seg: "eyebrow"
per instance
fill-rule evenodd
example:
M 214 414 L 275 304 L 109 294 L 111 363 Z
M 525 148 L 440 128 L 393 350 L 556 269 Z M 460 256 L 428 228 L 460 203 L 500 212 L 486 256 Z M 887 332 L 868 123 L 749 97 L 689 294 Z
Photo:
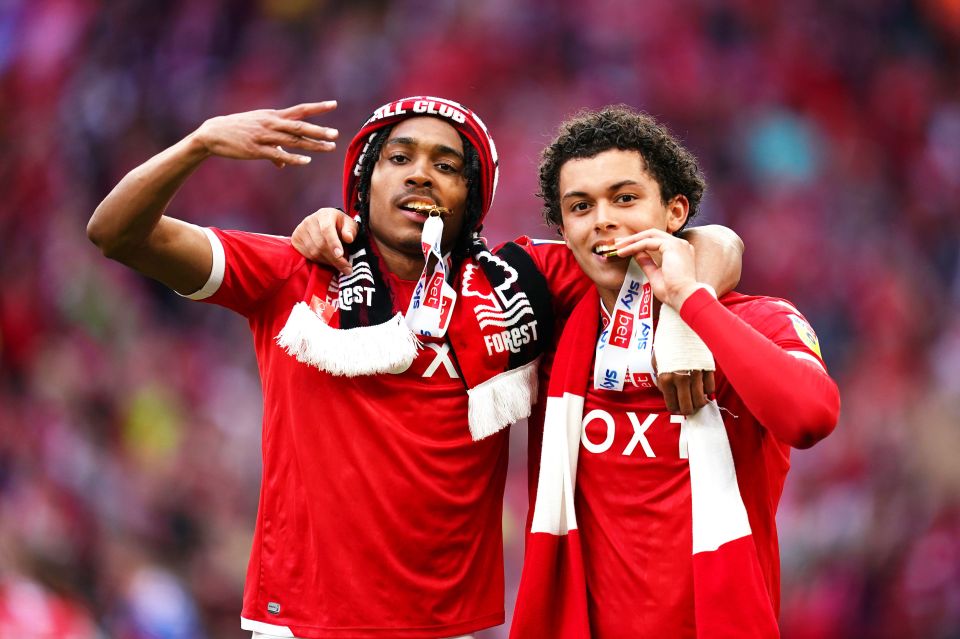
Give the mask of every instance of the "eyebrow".
M 447 154 L 455 156 L 461 161 L 465 161 L 464 154 L 453 148 L 443 144 L 435 144 L 432 150 L 435 154 L 443 155 Z M 420 144 L 417 139 L 410 137 L 395 137 L 390 139 L 386 142 L 385 146 L 393 144 L 412 147 L 416 147 Z
M 640 183 L 635 180 L 629 179 L 625 179 L 610 185 L 607 189 L 608 192 L 614 192 L 626 186 L 634 186 L 632 185 L 640 186 Z M 588 197 L 588 193 L 581 191 L 568 191 L 561 196 L 561 200 L 573 197 Z

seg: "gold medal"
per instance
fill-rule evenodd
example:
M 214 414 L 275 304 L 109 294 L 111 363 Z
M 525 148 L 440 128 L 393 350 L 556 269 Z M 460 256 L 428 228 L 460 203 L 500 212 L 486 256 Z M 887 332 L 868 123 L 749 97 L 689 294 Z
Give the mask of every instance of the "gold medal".
M 412 209 L 422 212 L 426 212 L 430 217 L 438 217 L 449 214 L 449 210 L 445 207 L 427 204 L 422 202 L 414 202 L 406 206 Z

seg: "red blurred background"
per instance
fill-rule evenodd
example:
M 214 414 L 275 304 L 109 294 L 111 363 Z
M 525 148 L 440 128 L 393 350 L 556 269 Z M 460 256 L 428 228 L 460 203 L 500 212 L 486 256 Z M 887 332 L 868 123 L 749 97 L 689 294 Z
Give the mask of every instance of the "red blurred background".
M 663 119 L 699 155 L 710 184 L 700 219 L 734 227 L 747 243 L 742 291 L 788 297 L 811 319 L 843 398 L 842 422 L 835 434 L 810 451 L 797 451 L 780 514 L 784 596 L 782 624 L 785 639 L 884 638 L 960 638 L 960 191 L 960 3 L 956 0 L 646 0 L 330 1 L 318 0 L 186 1 L 4 0 L 0 2 L 0 464 L 0 638 L 238 639 L 240 598 L 258 494 L 261 398 L 245 322 L 223 310 L 192 304 L 100 256 L 83 232 L 93 208 L 126 172 L 216 114 L 335 98 L 341 107 L 322 121 L 351 136 L 375 106 L 403 95 L 427 93 L 462 101 L 483 116 L 500 146 L 502 181 L 485 234 L 494 243 L 524 233 L 542 236 L 535 180 L 538 153 L 561 119 L 580 108 L 625 102 Z M 303 215 L 340 200 L 342 148 L 301 168 L 213 159 L 201 167 L 173 203 L 170 214 L 198 223 L 287 235 Z M 515 428 L 504 524 L 508 590 L 517 588 L 525 510 L 525 428 Z M 507 636 L 501 627 L 480 634 L 487 639 Z

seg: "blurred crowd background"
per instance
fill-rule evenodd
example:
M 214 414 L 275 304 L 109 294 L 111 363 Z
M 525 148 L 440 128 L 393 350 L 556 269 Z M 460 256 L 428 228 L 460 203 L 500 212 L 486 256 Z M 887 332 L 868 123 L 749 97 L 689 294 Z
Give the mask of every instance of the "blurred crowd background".
M 788 639 L 947 639 L 960 637 L 960 156 L 960 3 L 956 0 L 591 0 L 415 0 L 334 2 L 322 0 L 0 0 L 0 504 L 0 639 L 238 639 L 241 591 L 258 497 L 261 405 L 252 348 L 244 320 L 220 309 L 191 303 L 101 257 L 85 236 L 84 227 L 95 206 L 127 171 L 217 114 L 336 98 L 340 109 L 322 120 L 349 137 L 378 104 L 405 95 L 428 92 L 461 101 L 482 114 L 500 145 L 502 180 L 485 235 L 495 242 L 524 233 L 542 237 L 535 179 L 538 153 L 562 118 L 581 108 L 624 102 L 661 117 L 699 155 L 710 183 L 701 221 L 727 224 L 739 232 L 747 246 L 741 290 L 788 297 L 803 310 L 818 332 L 828 366 L 842 388 L 843 411 L 837 432 L 812 450 L 796 451 L 780 515 L 783 574 L 782 635 Z M 302 168 L 216 159 L 205 163 L 172 204 L 171 214 L 201 224 L 287 235 L 305 214 L 340 201 L 342 148 Z M 525 509 L 525 428 L 515 428 L 505 518 L 509 609 L 519 572 Z M 486 639 L 506 637 L 505 627 L 480 633 Z

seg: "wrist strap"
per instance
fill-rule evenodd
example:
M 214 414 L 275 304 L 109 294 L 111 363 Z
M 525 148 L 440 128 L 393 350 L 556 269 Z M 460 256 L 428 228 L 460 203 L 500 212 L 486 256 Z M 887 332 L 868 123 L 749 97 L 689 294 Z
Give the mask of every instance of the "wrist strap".
M 661 308 L 654 341 L 654 350 L 657 361 L 658 374 L 697 370 L 715 371 L 715 364 L 712 354 L 700 337 L 682 320 L 677 310 L 665 304 Z M 702 285 L 715 297 L 715 293 L 710 285 Z

